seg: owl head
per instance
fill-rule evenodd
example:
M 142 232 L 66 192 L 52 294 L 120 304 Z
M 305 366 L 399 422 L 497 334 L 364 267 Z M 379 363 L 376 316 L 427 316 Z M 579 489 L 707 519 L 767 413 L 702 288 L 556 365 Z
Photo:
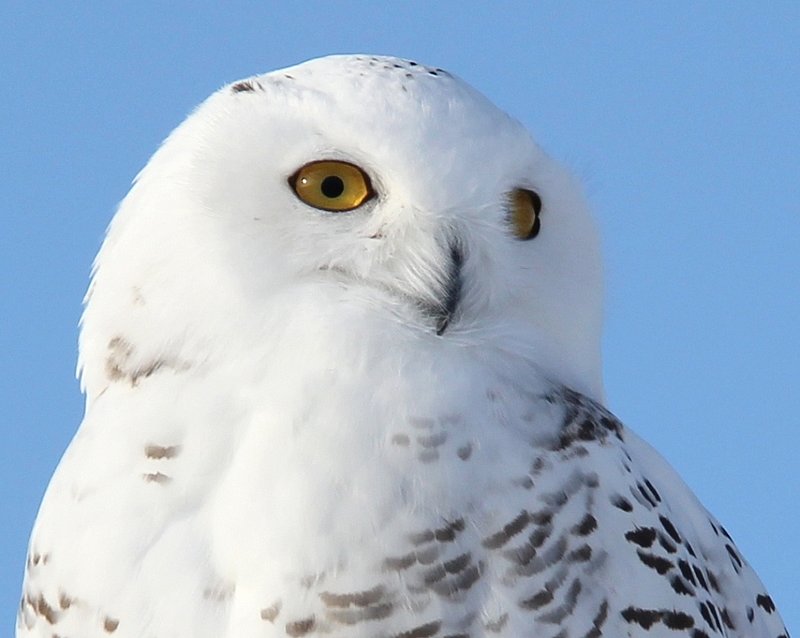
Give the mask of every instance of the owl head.
M 235 351 L 246 340 L 250 350 L 279 337 L 282 323 L 327 336 L 332 342 L 345 333 L 391 349 L 395 340 L 413 339 L 432 347 L 468 349 L 481 358 L 493 353 L 530 360 L 544 375 L 594 396 L 601 394 L 600 341 L 602 284 L 598 240 L 579 187 L 534 141 L 523 127 L 466 84 L 445 71 L 402 59 L 356 55 L 328 57 L 233 83 L 218 90 L 169 136 L 139 175 L 113 219 L 95 265 L 82 322 L 79 366 L 89 402 L 117 375 L 142 382 L 156 366 L 188 361 L 204 366 Z

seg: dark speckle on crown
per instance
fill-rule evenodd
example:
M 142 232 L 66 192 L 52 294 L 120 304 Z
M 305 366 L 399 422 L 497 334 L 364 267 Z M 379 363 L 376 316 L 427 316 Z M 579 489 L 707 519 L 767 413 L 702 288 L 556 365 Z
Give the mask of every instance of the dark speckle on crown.
M 261 76 L 237 81 L 227 88 L 233 94 L 264 92 L 266 85 L 281 85 L 287 80 L 291 82 L 296 80 L 302 84 L 309 78 L 315 78 L 321 75 L 327 75 L 362 78 L 397 78 L 403 90 L 407 92 L 406 83 L 411 80 L 427 78 L 432 80 L 451 79 L 453 76 L 442 68 L 426 66 L 417 62 L 393 57 L 354 55 L 341 55 L 309 61 L 291 68 L 291 74 L 283 70 Z
M 365 66 L 373 70 L 380 70 L 392 73 L 397 73 L 407 78 L 421 75 L 452 77 L 449 73 L 442 68 L 430 67 L 426 66 L 414 61 L 399 58 L 375 56 L 355 56 L 350 59 L 354 71 L 362 71 Z

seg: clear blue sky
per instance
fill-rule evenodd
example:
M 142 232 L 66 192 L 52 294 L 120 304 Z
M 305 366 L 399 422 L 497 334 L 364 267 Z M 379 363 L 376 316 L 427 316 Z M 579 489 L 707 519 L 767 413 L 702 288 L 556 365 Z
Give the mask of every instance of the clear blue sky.
M 583 178 L 604 238 L 608 284 L 604 349 L 608 404 L 618 415 L 659 449 L 729 529 L 772 592 L 791 631 L 800 632 L 800 456 L 800 97 L 800 2 L 683 3 L 443 2 L 433 8 L 421 3 L 323 2 L 45 2 L 5 0 L 0 8 L 0 393 L 3 445 L 0 463 L 0 625 L 5 636 L 13 623 L 29 530 L 50 474 L 80 421 L 83 401 L 74 377 L 78 317 L 90 265 L 117 202 L 163 137 L 203 98 L 227 81 L 334 52 L 391 53 L 443 67 L 461 76 L 526 124 L 549 152 L 567 163 Z

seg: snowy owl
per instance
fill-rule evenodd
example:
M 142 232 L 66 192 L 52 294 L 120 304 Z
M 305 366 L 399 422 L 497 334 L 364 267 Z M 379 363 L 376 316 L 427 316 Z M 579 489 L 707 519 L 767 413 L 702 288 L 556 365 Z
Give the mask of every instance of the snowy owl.
M 335 56 L 236 82 L 215 93 L 170 135 L 138 177 L 114 218 L 95 264 L 82 321 L 79 364 L 86 401 L 86 415 L 49 485 L 32 534 L 17 625 L 17 637 L 122 638 L 411 638 L 770 637 L 787 635 L 772 600 L 723 527 L 708 513 L 665 461 L 602 406 L 600 349 L 601 283 L 598 242 L 579 189 L 567 174 L 541 151 L 521 125 L 444 70 L 389 57 Z

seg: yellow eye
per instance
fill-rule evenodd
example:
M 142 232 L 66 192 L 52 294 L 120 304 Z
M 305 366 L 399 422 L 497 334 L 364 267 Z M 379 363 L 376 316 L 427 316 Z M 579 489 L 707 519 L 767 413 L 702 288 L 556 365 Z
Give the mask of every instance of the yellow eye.
M 513 232 L 516 237 L 522 240 L 528 240 L 534 238 L 539 233 L 540 227 L 540 216 L 542 205 L 541 199 L 538 194 L 532 191 L 524 189 L 515 189 L 510 195 L 510 220 Z
M 323 210 L 335 212 L 351 211 L 359 207 L 374 196 L 369 177 L 358 167 L 347 162 L 334 160 L 323 160 L 307 163 L 289 178 L 289 183 L 300 200 L 313 207 Z

